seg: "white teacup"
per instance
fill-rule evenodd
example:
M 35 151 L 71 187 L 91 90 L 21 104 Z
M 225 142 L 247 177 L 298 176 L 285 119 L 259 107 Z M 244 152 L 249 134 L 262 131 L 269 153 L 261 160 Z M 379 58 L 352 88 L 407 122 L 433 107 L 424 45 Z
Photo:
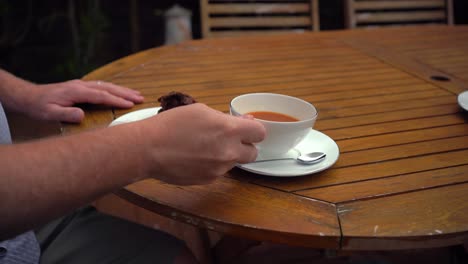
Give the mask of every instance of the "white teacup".
M 254 118 L 260 122 L 265 126 L 267 134 L 265 140 L 256 145 L 260 155 L 264 157 L 266 156 L 271 157 L 279 156 L 283 155 L 292 149 L 300 142 L 304 139 L 314 125 L 318 114 L 316 109 L 311 103 L 295 97 L 280 94 L 266 93 L 253 93 L 251 94 L 245 94 L 234 98 L 231 102 L 230 107 L 230 111 L 232 115 L 239 116 L 256 112 L 273 112 L 289 116 L 297 119 L 297 121 L 285 122 L 272 121 L 260 119 L 254 116 Z

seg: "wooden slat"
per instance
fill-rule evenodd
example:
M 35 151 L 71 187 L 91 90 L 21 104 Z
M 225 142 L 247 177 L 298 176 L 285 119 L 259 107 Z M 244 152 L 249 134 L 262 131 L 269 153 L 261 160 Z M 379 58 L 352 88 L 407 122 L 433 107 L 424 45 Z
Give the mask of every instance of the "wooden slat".
M 422 11 L 407 13 L 409 12 L 393 12 L 371 13 L 357 13 L 356 18 L 358 24 L 363 23 L 374 23 L 397 22 L 403 22 L 408 21 L 406 22 L 422 21 L 441 20 L 446 19 L 446 13 L 443 11 L 434 11 Z
M 319 200 L 335 203 L 341 203 L 369 199 L 386 196 L 429 189 L 440 186 L 451 185 L 455 183 L 464 183 L 468 182 L 468 172 L 467 174 L 468 165 L 427 171 L 399 176 L 353 183 L 349 184 L 332 186 L 301 191 L 296 193 Z
M 286 16 L 282 17 L 268 17 L 262 16 L 264 17 L 214 17 L 210 18 L 210 22 L 211 27 L 216 28 L 226 28 L 232 27 L 236 28 L 241 27 L 275 27 L 298 26 L 307 27 L 310 23 L 310 17 L 300 17 L 302 16 L 290 17 Z
M 393 111 L 406 110 L 410 110 L 416 108 L 431 107 L 439 105 L 448 105 L 454 103 L 454 97 L 453 95 L 439 97 L 427 98 L 423 100 L 418 99 L 412 100 L 406 100 L 404 104 L 395 104 L 395 102 L 391 102 L 347 108 L 320 108 L 320 121 L 333 118 L 347 117 L 350 116 L 360 116 L 370 114 L 387 112 L 389 108 Z M 392 93 L 392 91 L 397 92 L 404 90 L 407 86 L 401 87 L 397 86 L 395 87 L 387 88 L 383 88 L 384 92 L 383 94 Z M 423 90 L 424 85 L 419 88 Z
M 176 65 L 167 65 L 163 68 L 151 68 L 144 71 L 129 73 L 128 77 L 124 79 L 125 82 L 138 83 L 147 81 L 143 78 L 155 72 L 158 72 L 162 80 L 171 79 L 175 76 L 182 73 L 188 76 L 200 76 L 209 77 L 211 73 L 216 72 L 227 75 L 226 71 L 233 73 L 251 73 L 252 71 L 245 67 L 240 66 L 241 63 L 248 63 L 254 67 L 258 67 L 255 72 L 268 72 L 272 73 L 276 72 L 280 73 L 284 70 L 301 70 L 301 72 L 308 74 L 325 74 L 328 72 L 337 72 L 341 70 L 348 72 L 355 72 L 375 69 L 375 74 L 382 70 L 390 71 L 394 74 L 398 74 L 402 77 L 400 72 L 394 70 L 375 60 L 358 55 L 341 53 L 339 51 L 335 56 L 324 59 L 321 57 L 309 56 L 305 54 L 301 57 L 290 57 L 295 54 L 290 54 L 289 60 L 286 56 L 280 55 L 276 59 L 268 58 L 263 58 L 263 56 L 256 57 L 252 57 L 239 54 L 236 59 L 226 55 L 225 59 L 231 59 L 232 63 L 228 65 L 221 65 L 217 67 L 219 60 L 195 62 L 183 66 Z M 195 70 L 202 67 L 204 71 L 200 73 Z M 268 61 L 270 66 L 266 66 L 262 61 Z M 113 81 L 121 81 L 119 77 L 115 77 Z M 351 61 L 358 64 L 353 68 Z M 291 62 L 291 65 L 285 65 L 285 61 Z M 346 61 L 342 62 L 344 58 Z
M 287 30 L 238 30 L 212 31 L 211 30 L 210 35 L 214 37 L 232 37 L 245 36 L 267 35 L 288 34 L 297 34 L 304 33 L 306 29 L 289 29 Z
M 302 37 L 302 36 L 293 37 L 295 41 L 288 43 L 285 38 L 280 36 L 279 37 L 273 36 L 266 38 L 264 36 L 255 38 L 253 37 L 249 39 L 253 40 L 247 42 L 241 39 L 218 39 L 219 42 L 213 42 L 213 45 L 220 48 L 212 49 L 210 51 L 210 46 L 205 45 L 197 47 L 199 49 L 195 50 L 191 49 L 195 43 L 193 41 L 182 44 L 175 47 L 175 50 L 190 54 L 195 57 L 203 56 L 207 59 L 215 59 L 215 56 L 207 56 L 205 55 L 221 54 L 230 56 L 237 53 L 241 50 L 253 54 L 267 55 L 269 51 L 262 48 L 269 47 L 274 50 L 283 50 L 287 53 L 292 53 L 305 52 L 316 55 L 321 55 L 314 52 L 318 49 L 322 50 L 325 54 L 332 53 L 332 50 L 323 49 L 324 46 L 329 46 L 334 47 L 340 50 L 339 47 L 346 48 L 347 51 L 351 53 L 356 53 L 356 51 L 348 48 L 345 44 L 332 38 L 316 38 L 313 34 Z M 182 58 L 174 54 L 165 53 L 165 63 L 181 61 L 186 61 Z M 155 58 L 154 63 L 159 62 Z M 287 39 L 292 40 L 288 35 Z
M 325 130 L 366 125 L 370 125 L 374 124 L 377 126 L 381 123 L 421 118 L 433 116 L 438 116 L 452 114 L 460 112 L 459 106 L 455 104 L 450 105 L 445 105 L 422 108 L 407 110 L 395 111 L 391 111 L 383 113 L 370 114 L 361 116 L 355 116 L 339 118 L 329 119 L 321 121 L 317 128 L 320 128 L 321 130 Z M 401 98 L 404 98 L 405 94 L 402 94 Z
M 278 53 L 278 57 L 270 57 L 265 50 L 269 45 L 265 43 L 260 43 L 256 46 L 245 46 L 240 43 L 232 43 L 226 51 L 214 51 L 215 54 L 222 54 L 235 62 L 248 60 L 251 62 L 262 59 L 270 61 L 277 61 L 282 59 L 293 60 L 311 58 L 321 59 L 323 63 L 331 59 L 335 59 L 344 56 L 359 56 L 363 59 L 377 61 L 377 60 L 364 56 L 355 50 L 341 44 L 338 44 L 332 41 L 318 42 L 316 43 L 312 41 L 310 44 L 296 45 L 288 47 L 284 41 L 278 41 L 282 38 L 299 38 L 302 36 L 298 35 L 299 36 L 267 36 L 273 42 L 276 40 L 279 43 L 271 43 L 269 44 L 275 46 L 271 48 L 273 51 Z M 212 56 L 207 57 L 204 48 L 201 48 L 201 50 L 197 52 L 184 52 L 195 58 L 201 58 L 205 57 L 209 62 L 221 61 L 222 59 L 215 56 L 211 57 Z M 174 57 L 174 61 L 168 60 L 165 65 L 170 66 L 178 62 L 175 55 Z M 335 50 L 334 52 L 323 48 L 328 45 L 333 46 Z M 249 40 L 255 41 L 259 37 L 249 37 Z M 243 41 L 240 39 L 228 39 L 231 41 Z M 318 63 L 318 61 L 308 61 L 311 63 Z M 184 63 L 196 63 L 196 61 L 186 62 Z M 311 35 L 307 33 L 305 37 L 310 36 Z M 321 50 L 321 52 L 316 52 Z
M 313 31 L 318 32 L 320 29 L 320 18 L 319 13 L 320 15 L 319 8 L 319 0 L 310 0 L 312 5 L 312 6 L 310 9 L 310 14 L 312 19 L 312 23 L 311 28 Z
M 454 23 L 454 11 L 453 0 L 446 0 L 447 6 L 446 11 L 447 9 L 447 24 L 449 25 L 453 25 Z
M 385 90 L 390 87 L 398 87 L 398 85 L 406 87 L 413 85 L 414 79 L 405 78 L 394 80 L 385 78 L 385 73 L 380 76 L 374 76 L 375 82 L 367 82 L 360 80 L 352 80 L 355 82 L 344 82 L 340 80 L 326 79 L 321 80 L 317 83 L 310 83 L 310 80 L 305 78 L 288 84 L 278 82 L 278 83 L 267 82 L 254 84 L 250 83 L 234 82 L 228 85 L 221 83 L 196 83 L 189 85 L 181 85 L 180 88 L 195 94 L 201 99 L 201 103 L 205 101 L 202 97 L 232 96 L 239 94 L 249 92 L 249 87 L 257 91 L 269 91 L 281 93 L 287 92 L 288 94 L 300 96 L 308 93 L 313 94 L 332 93 L 337 94 L 344 93 L 352 88 L 358 87 L 360 88 L 355 90 L 367 90 L 373 88 L 381 88 Z M 142 90 L 143 93 L 148 95 L 152 94 L 151 87 L 159 84 L 155 83 L 141 82 L 134 85 L 126 84 Z M 321 111 L 338 110 L 337 108 L 332 106 L 328 107 L 322 106 Z M 426 89 L 426 86 L 415 87 L 415 91 Z M 313 103 L 318 102 L 314 99 Z
M 342 153 L 341 158 L 335 165 L 334 168 L 338 168 L 358 165 L 375 163 L 404 158 L 413 157 L 437 153 L 468 149 L 468 136 L 460 136 L 456 137 L 445 138 L 427 141 L 407 143 L 400 143 L 395 145 L 371 149 Z
M 333 205 L 253 185 L 240 185 L 234 180 L 226 178 L 221 179 L 209 185 L 210 192 L 205 191 L 206 186 L 183 187 L 160 183 L 155 180 L 147 180 L 133 184 L 118 192 L 119 196 L 146 208 L 146 209 L 159 212 L 170 218 L 218 232 L 242 234 L 253 239 L 268 239 L 268 237 L 277 242 L 300 245 L 338 247 L 340 232 L 336 216 L 336 210 Z M 237 207 L 247 209 L 241 213 L 232 214 Z M 237 223 L 242 222 L 251 224 L 241 226 L 230 223 Z M 272 211 L 276 212 L 274 218 L 267 217 Z M 281 239 L 275 235 L 276 231 L 283 234 Z M 328 239 L 314 239 L 314 237 L 321 237 L 327 235 Z M 318 240 L 326 244 L 317 244 Z M 215 205 L 210 201 L 216 201 Z M 266 217 L 261 216 L 264 212 Z M 262 234 L 261 238 L 256 236 Z M 207 208 L 207 201 L 210 204 Z M 184 206 L 174 206 L 180 204 Z
M 210 37 L 210 26 L 208 22 L 209 18 L 209 14 L 208 9 L 209 1 L 207 0 L 200 0 L 200 12 L 201 26 L 202 36 L 206 38 L 209 37 Z
M 398 86 L 394 85 L 382 86 L 376 93 L 374 89 L 357 89 L 353 92 L 344 90 L 338 90 L 334 92 L 320 93 L 308 93 L 314 96 L 312 103 L 318 107 L 320 111 L 320 120 L 334 118 L 356 116 L 360 115 L 387 112 L 389 108 L 393 111 L 401 109 L 415 108 L 417 107 L 400 104 L 396 104 L 389 98 L 385 98 L 385 101 L 380 101 L 380 96 L 396 96 L 408 93 L 409 88 L 411 91 L 407 99 L 411 99 L 411 94 L 415 94 L 423 91 L 429 94 L 434 92 L 438 95 L 442 95 L 444 92 L 437 91 L 429 85 L 425 84 L 413 84 L 411 85 L 404 85 Z M 339 101 L 343 101 L 346 102 L 350 100 L 358 102 L 370 97 L 375 97 L 380 102 L 378 105 L 374 104 L 359 104 L 350 108 L 345 108 L 346 103 L 342 106 Z M 291 91 L 295 94 L 300 91 Z M 337 104 L 333 106 L 333 101 Z M 419 104 L 426 102 L 422 101 Z M 432 105 L 432 106 L 437 105 L 437 103 Z
M 206 78 L 206 73 L 203 73 L 190 79 L 179 78 L 175 79 L 164 79 L 158 82 L 160 87 L 161 86 L 169 87 L 173 85 L 190 85 L 201 83 L 207 84 L 213 82 L 219 86 L 223 84 L 227 86 L 241 84 L 250 85 L 270 83 L 280 83 L 286 80 L 293 82 L 298 80 L 299 75 L 298 71 L 290 70 L 281 72 L 273 71 L 258 72 L 252 71 L 245 73 L 240 73 L 236 75 L 234 72 L 224 72 L 217 75 L 212 75 Z M 312 75 L 311 73 L 307 74 L 307 69 L 303 69 L 303 73 L 302 80 L 324 80 L 324 82 L 331 82 L 340 83 L 353 82 L 357 80 L 362 80 L 363 75 L 370 75 L 363 72 L 345 72 L 338 78 L 333 79 L 334 73 L 330 72 L 319 73 Z M 408 77 L 408 75 L 400 72 L 397 72 L 390 68 L 385 69 L 377 69 L 372 72 L 376 79 L 389 75 L 393 78 L 401 78 Z M 291 73 L 296 73 L 296 76 L 291 75 Z
M 357 138 L 367 136 L 380 135 L 380 134 L 397 132 L 436 127 L 451 125 L 461 124 L 465 122 L 463 115 L 446 115 L 409 120 L 398 121 L 379 124 L 378 126 L 373 124 L 354 127 L 348 127 L 339 129 L 325 130 L 324 132 L 336 140 Z M 315 126 L 319 127 L 319 123 Z
M 432 56 L 428 56 L 424 57 L 425 61 L 430 64 L 433 65 L 439 65 L 445 68 L 446 67 L 452 67 L 456 68 L 461 67 L 468 66 L 468 62 L 466 60 L 466 56 L 467 58 L 468 54 L 460 54 L 459 56 L 455 56 L 451 57 L 451 56 L 444 57 L 432 58 Z
M 228 3 L 224 4 L 208 4 L 208 12 L 215 15 L 218 14 L 262 14 L 295 13 L 308 13 L 310 9 L 309 4 L 301 3 L 283 3 L 271 4 L 249 3 L 242 4 L 236 3 Z
M 344 12 L 345 18 L 345 22 L 346 28 L 355 28 L 356 26 L 355 7 L 355 1 L 353 0 L 344 0 L 344 6 L 345 10 Z
M 445 8 L 445 0 L 414 0 L 412 1 L 355 1 L 354 6 L 355 10 L 372 10 L 393 9 L 404 9 L 427 8 Z
M 305 177 L 285 180 L 283 179 L 275 179 L 261 178 L 253 181 L 260 185 L 291 192 L 296 191 L 353 183 L 368 180 L 378 179 L 406 174 L 415 173 L 423 171 L 439 169 L 456 166 L 467 165 L 468 161 L 464 155 L 468 155 L 468 150 L 459 150 L 445 153 L 440 153 L 402 159 L 342 168 L 332 169 L 316 174 L 311 177 Z
M 455 125 L 423 129 L 407 131 L 396 133 L 387 134 L 370 136 L 344 140 L 339 140 L 339 145 L 341 153 L 346 152 L 368 149 L 378 148 L 395 145 L 411 143 L 431 140 L 451 137 L 464 136 L 468 135 L 468 125 L 464 124 L 458 124 L 460 125 Z
M 340 108 L 358 106 L 363 106 L 384 103 L 403 101 L 407 100 L 416 99 L 423 99 L 447 95 L 448 93 L 442 90 L 432 89 L 433 90 L 419 91 L 415 92 L 391 94 L 384 96 L 378 96 L 358 98 L 351 98 L 347 100 L 339 100 L 314 103 L 318 106 L 316 107 L 333 108 L 331 107 Z M 329 121 L 325 120 L 319 124 L 321 130 L 332 129 L 338 128 L 334 124 L 333 120 Z M 313 102 L 314 96 L 304 96 L 303 99 Z M 454 106 L 449 110 L 445 110 L 451 113 L 458 111 L 458 109 L 454 109 Z M 425 115 L 422 111 L 418 111 L 418 114 L 415 114 L 415 116 L 420 114 Z M 404 111 L 400 111 L 402 118 L 405 114 Z M 425 113 L 428 115 L 435 114 L 433 113 Z
M 436 247 L 449 244 L 461 244 L 468 236 L 464 231 L 468 230 L 468 203 L 466 203 L 466 195 L 468 191 L 468 184 L 459 184 L 459 185 L 443 187 L 417 192 L 413 192 L 396 196 L 338 205 L 338 213 L 344 236 L 343 249 L 361 249 L 371 243 L 375 249 L 384 249 L 390 246 L 394 248 L 413 248 L 417 246 L 422 247 Z M 438 240 L 445 239 L 443 243 Z M 426 197 L 431 197 L 430 201 Z

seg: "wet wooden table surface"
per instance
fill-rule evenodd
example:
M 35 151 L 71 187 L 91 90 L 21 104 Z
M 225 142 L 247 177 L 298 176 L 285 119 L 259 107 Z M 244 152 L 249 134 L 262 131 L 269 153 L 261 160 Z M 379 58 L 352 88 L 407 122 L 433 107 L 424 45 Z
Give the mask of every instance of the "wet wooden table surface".
M 342 31 L 292 35 L 191 41 L 180 45 L 155 48 L 118 60 L 91 73 L 85 79 L 106 80 L 141 91 L 147 102 L 130 110 L 89 109 L 84 123 L 79 126 L 64 126 L 65 134 L 106 126 L 114 119 L 130 111 L 157 106 L 156 98 L 171 91 L 185 92 L 213 108 L 227 112 L 230 100 L 240 94 L 254 92 L 272 92 L 296 96 L 314 104 L 319 109 L 319 117 L 314 128 L 333 138 L 340 148 L 340 158 L 333 167 L 320 173 L 299 177 L 267 177 L 235 169 L 211 185 L 188 187 L 173 186 L 154 180 L 141 181 L 118 191 L 118 195 L 135 204 L 170 218 L 210 230 L 248 238 L 312 247 L 353 250 L 397 249 L 444 246 L 465 243 L 468 238 L 468 135 L 467 113 L 457 105 L 457 94 L 468 89 L 468 27 L 429 26 L 359 31 Z

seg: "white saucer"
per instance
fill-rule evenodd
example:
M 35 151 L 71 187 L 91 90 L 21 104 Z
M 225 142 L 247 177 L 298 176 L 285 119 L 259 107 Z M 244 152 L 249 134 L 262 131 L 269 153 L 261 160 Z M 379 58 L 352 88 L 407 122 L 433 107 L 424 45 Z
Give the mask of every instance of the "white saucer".
M 298 156 L 297 152 L 303 153 L 316 152 L 322 152 L 326 154 L 326 156 L 324 160 L 316 164 L 306 165 L 301 164 L 294 160 L 282 160 L 262 162 L 257 163 L 239 164 L 236 166 L 247 171 L 263 175 L 281 177 L 291 177 L 308 175 L 328 169 L 338 160 L 339 154 L 339 148 L 335 141 L 326 135 L 318 131 L 311 129 L 310 132 L 303 141 L 296 146 L 295 149 L 289 152 L 284 156 L 289 157 L 294 157 Z M 264 159 L 260 154 L 257 160 Z
M 459 104 L 463 109 L 468 111 L 468 91 L 467 91 L 460 93 L 458 96 L 458 102 Z
M 109 126 L 112 126 L 142 120 L 150 117 L 156 115 L 161 107 L 155 107 L 151 108 L 147 108 L 127 113 L 127 114 L 123 115 L 111 122 Z

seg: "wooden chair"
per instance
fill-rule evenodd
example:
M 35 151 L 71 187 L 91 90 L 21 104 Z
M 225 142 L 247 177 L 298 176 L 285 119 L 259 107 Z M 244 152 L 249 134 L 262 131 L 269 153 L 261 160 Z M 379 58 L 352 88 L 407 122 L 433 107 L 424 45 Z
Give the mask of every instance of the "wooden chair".
M 347 28 L 368 27 L 375 27 L 401 25 L 421 24 L 426 23 L 434 23 L 453 24 L 453 0 L 346 0 L 345 6 L 346 24 Z
M 200 4 L 202 28 L 202 33 L 204 38 L 253 34 L 274 34 L 293 31 L 302 32 L 308 30 L 319 31 L 319 12 L 318 10 L 319 0 L 286 1 L 276 0 L 270 1 L 260 0 L 242 1 L 236 0 L 232 1 L 222 0 L 200 0 Z

